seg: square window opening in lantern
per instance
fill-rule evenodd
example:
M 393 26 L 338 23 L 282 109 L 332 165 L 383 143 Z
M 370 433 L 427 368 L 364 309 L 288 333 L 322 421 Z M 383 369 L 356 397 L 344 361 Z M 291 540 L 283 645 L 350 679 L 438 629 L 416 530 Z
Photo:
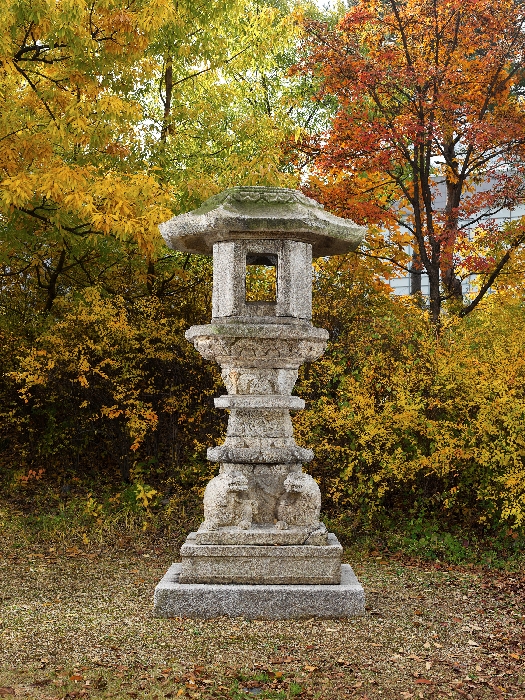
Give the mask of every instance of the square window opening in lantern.
M 245 299 L 247 303 L 256 302 L 277 303 L 277 255 L 269 254 L 248 254 L 246 257 L 246 295 Z

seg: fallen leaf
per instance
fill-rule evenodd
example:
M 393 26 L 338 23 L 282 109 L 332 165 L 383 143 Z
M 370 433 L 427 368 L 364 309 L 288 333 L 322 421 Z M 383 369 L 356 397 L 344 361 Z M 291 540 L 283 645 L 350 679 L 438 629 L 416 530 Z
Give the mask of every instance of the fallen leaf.
M 480 645 L 476 642 L 473 640 L 468 640 L 468 644 L 471 646 L 479 647 Z
M 14 688 L 10 687 L 0 687 L 0 696 L 2 696 L 15 695 L 15 691 Z
M 306 671 L 311 672 L 315 671 L 318 668 L 315 666 L 305 665 L 304 668 Z
M 70 680 L 77 682 L 77 681 L 81 681 L 83 680 L 83 676 L 79 674 L 72 674 L 74 675 L 70 676 Z
M 434 682 L 428 679 L 420 678 L 416 680 L 415 679 L 415 684 L 422 684 L 429 685 L 433 683 Z

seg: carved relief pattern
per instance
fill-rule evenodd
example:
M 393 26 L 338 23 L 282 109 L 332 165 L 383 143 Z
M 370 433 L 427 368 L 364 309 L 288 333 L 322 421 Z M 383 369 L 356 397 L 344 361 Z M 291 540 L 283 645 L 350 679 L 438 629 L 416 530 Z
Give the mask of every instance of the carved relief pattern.
M 259 532 L 262 537 L 271 537 L 275 543 L 293 538 L 318 544 L 326 544 L 326 530 L 319 520 L 321 501 L 319 487 L 313 478 L 301 471 L 301 464 L 313 458 L 312 452 L 298 446 L 294 439 L 289 409 L 281 406 L 275 397 L 290 396 L 297 377 L 297 369 L 301 364 L 315 360 L 323 353 L 327 341 L 311 327 L 311 331 L 301 332 L 285 329 L 269 333 L 267 329 L 255 336 L 236 334 L 232 328 L 222 334 L 190 333 L 189 338 L 201 355 L 220 364 L 224 381 L 229 395 L 240 395 L 258 397 L 244 402 L 242 408 L 231 405 L 225 444 L 208 449 L 208 459 L 222 462 L 220 474 L 209 482 L 204 495 L 205 521 L 199 530 L 201 542 L 216 541 L 222 531 L 227 538 L 241 544 L 247 529 L 252 537 Z M 272 534 L 264 535 L 269 527 Z
M 206 359 L 215 360 L 222 364 L 237 357 L 244 362 L 251 359 L 286 360 L 298 367 L 305 362 L 312 362 L 322 355 L 326 347 L 326 340 L 318 340 L 288 339 L 284 340 L 272 338 L 241 338 L 218 336 L 197 336 L 191 340 L 198 352 Z
M 290 472 L 284 482 L 285 493 L 281 498 L 277 509 L 278 523 L 280 527 L 284 528 L 292 526 L 312 527 L 317 528 L 319 524 L 319 520 L 321 504 L 321 496 L 319 486 L 310 475 L 300 472 Z
M 260 437 L 286 437 L 291 438 L 293 435 L 293 428 L 288 410 L 265 410 L 233 409 L 230 413 L 227 432 L 227 436 L 255 438 Z
M 229 394 L 264 395 L 290 395 L 297 379 L 298 371 L 293 369 L 275 369 L 238 368 L 227 365 L 223 365 L 222 376 L 224 383 Z
M 321 210 L 324 209 L 323 205 L 295 190 L 281 188 L 279 189 L 266 188 L 259 190 L 255 187 L 242 189 L 240 188 L 233 189 L 214 197 L 214 201 L 218 203 L 231 202 L 250 203 L 265 202 L 271 204 L 291 204 L 296 203 L 308 206 L 308 207 Z

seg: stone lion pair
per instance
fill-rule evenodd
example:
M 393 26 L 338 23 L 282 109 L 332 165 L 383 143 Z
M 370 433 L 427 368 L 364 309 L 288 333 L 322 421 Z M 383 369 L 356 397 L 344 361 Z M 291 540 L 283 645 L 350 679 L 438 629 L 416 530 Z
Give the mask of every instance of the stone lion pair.
M 204 492 L 204 509 L 205 521 L 202 529 L 216 530 L 222 527 L 236 527 L 242 529 L 249 529 L 258 509 L 257 501 L 250 497 L 248 480 L 242 472 L 233 470 L 218 475 L 209 482 Z M 321 503 L 321 497 L 318 485 L 310 475 L 302 472 L 290 472 L 284 480 L 284 492 L 277 503 L 276 522 L 268 524 L 279 529 L 285 530 L 293 527 L 310 528 L 318 528 Z

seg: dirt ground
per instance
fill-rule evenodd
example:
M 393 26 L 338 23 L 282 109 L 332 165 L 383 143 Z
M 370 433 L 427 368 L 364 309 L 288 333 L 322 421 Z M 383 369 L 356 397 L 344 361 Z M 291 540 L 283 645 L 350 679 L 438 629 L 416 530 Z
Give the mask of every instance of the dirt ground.
M 411 563 L 403 560 L 349 557 L 366 590 L 368 608 L 365 616 L 348 620 L 275 622 L 221 619 L 212 621 L 168 620 L 152 618 L 153 589 L 176 555 L 174 549 L 159 547 L 136 551 L 85 551 L 81 550 L 3 553 L 0 563 L 0 696 L 46 699 L 84 698 L 162 698 L 286 699 L 291 698 L 329 700 L 337 698 L 385 699 L 434 698 L 525 698 L 525 576 Z

